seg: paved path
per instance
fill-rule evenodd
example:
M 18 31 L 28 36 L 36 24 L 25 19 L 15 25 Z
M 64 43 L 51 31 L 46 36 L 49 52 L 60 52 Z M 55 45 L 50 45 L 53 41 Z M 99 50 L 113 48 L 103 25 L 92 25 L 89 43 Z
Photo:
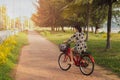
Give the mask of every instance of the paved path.
M 73 65 L 71 69 L 68 71 L 62 71 L 59 67 L 57 63 L 57 60 L 59 55 L 59 51 L 56 45 L 55 45 L 49 41 L 42 37 L 40 35 L 33 31 L 29 31 L 28 36 L 29 41 L 29 45 L 22 48 L 21 55 L 19 61 L 15 78 L 17 80 L 119 80 L 119 78 L 118 78 L 112 74 L 110 73 L 112 72 L 107 71 L 104 69 L 97 66 L 96 65 L 95 70 L 93 74 L 89 76 L 84 76 L 79 70 L 79 68 L 78 68 Z

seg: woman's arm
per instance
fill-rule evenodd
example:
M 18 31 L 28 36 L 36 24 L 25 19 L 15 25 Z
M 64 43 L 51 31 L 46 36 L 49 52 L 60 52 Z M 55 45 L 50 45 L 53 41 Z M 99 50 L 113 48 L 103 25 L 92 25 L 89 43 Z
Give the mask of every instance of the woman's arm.
M 66 43 L 70 43 L 73 42 L 76 36 L 76 34 L 72 35 L 66 42 Z

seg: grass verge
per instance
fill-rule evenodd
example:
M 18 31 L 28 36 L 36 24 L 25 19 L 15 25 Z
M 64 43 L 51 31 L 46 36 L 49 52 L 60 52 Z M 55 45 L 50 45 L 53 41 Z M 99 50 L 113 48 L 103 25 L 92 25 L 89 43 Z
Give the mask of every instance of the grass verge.
M 13 36 L 13 38 L 16 42 L 15 46 L 14 46 L 15 47 L 11 49 L 7 57 L 6 56 L 6 60 L 5 63 L 0 64 L 0 80 L 13 80 L 12 76 L 11 75 L 12 71 L 17 63 L 18 61 L 19 53 L 21 49 L 22 46 L 28 44 L 27 38 L 27 34 L 25 33 L 21 33 L 23 32 L 19 33 L 18 35 Z M 9 43 L 6 43 L 10 46 L 11 46 L 13 45 L 9 45 Z
M 89 36 L 89 41 L 87 43 L 88 47 L 88 51 L 91 52 L 95 59 L 95 62 L 99 65 L 105 67 L 105 68 L 110 70 L 115 73 L 119 76 L 120 76 L 120 48 L 119 50 L 120 46 L 120 34 L 115 33 L 111 34 L 111 42 L 112 48 L 107 51 L 105 51 L 106 41 L 106 35 L 105 33 L 101 33 L 97 34 L 90 33 Z M 65 33 L 61 32 L 56 32 L 42 31 L 38 31 L 41 35 L 45 37 L 49 40 L 55 43 L 55 44 L 59 44 L 63 42 L 63 41 L 68 39 L 73 33 L 72 31 L 66 31 Z

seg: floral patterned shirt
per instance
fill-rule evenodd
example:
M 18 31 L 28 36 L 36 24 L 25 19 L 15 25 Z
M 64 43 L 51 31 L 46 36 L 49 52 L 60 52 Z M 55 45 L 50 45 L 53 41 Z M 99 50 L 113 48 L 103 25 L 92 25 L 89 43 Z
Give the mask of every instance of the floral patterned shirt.
M 75 42 L 75 47 L 78 53 L 81 53 L 83 50 L 85 52 L 87 48 L 85 40 L 84 33 L 83 32 L 79 33 L 81 32 L 76 32 L 73 36 L 72 35 L 70 39 L 68 39 L 67 43 Z

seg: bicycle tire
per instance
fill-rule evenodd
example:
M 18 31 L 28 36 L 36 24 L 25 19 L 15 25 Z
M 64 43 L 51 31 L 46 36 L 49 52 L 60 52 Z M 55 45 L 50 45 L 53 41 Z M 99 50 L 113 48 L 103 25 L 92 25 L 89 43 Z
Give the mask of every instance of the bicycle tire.
M 70 69 L 71 67 L 71 65 L 67 63 L 66 64 L 67 67 L 65 68 L 61 65 L 61 61 L 62 57 L 67 56 L 68 57 L 67 61 L 69 59 L 70 61 L 70 57 L 64 53 L 61 53 L 58 58 L 58 63 L 60 68 L 64 71 L 66 71 Z
M 82 73 L 82 74 L 87 75 L 91 75 L 93 73 L 94 69 L 94 63 L 90 57 L 88 56 L 90 55 L 86 55 L 82 56 L 82 59 L 86 58 L 85 57 L 89 59 L 91 63 L 91 67 L 92 66 L 90 71 L 86 73 L 84 70 L 85 67 L 86 69 L 89 65 L 89 64 L 85 66 L 84 67 L 81 63 L 82 63 L 80 60 L 80 65 L 79 68 Z

